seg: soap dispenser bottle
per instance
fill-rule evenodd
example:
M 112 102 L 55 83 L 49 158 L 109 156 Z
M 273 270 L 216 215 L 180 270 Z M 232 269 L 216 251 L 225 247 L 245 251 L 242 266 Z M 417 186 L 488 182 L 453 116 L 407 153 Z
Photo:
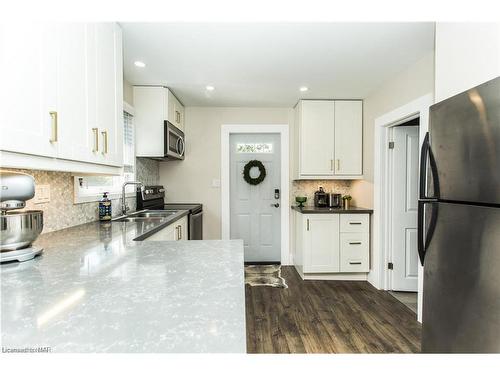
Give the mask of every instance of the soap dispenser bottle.
M 112 216 L 112 203 L 110 199 L 108 197 L 109 192 L 104 192 L 102 198 L 99 202 L 99 220 L 102 221 L 110 221 Z

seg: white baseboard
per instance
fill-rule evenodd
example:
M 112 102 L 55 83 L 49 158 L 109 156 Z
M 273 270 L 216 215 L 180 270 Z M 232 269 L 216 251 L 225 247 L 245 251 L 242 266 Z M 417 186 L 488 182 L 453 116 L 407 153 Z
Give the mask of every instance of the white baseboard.
M 300 276 L 304 280 L 325 280 L 346 281 L 367 281 L 367 273 L 303 273 L 301 267 L 294 266 Z

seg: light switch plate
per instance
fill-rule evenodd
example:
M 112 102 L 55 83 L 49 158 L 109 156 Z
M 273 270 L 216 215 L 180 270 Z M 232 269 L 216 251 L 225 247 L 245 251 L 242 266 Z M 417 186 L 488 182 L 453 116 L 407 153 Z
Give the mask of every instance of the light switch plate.
M 50 201 L 50 185 L 37 185 L 35 188 L 35 192 L 34 203 L 36 204 L 49 203 Z

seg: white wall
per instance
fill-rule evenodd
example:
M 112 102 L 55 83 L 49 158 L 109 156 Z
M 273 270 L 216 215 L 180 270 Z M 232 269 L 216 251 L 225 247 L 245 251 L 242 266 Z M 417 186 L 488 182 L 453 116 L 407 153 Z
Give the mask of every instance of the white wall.
M 476 86 L 500 75 L 500 23 L 436 23 L 436 44 L 435 67 L 436 76 L 435 87 L 435 101 L 437 102 Z
M 170 161 L 160 163 L 160 183 L 166 187 L 167 193 L 167 201 L 174 202 L 187 202 L 202 203 L 204 207 L 204 239 L 221 239 L 221 210 L 220 187 L 212 187 L 212 180 L 220 180 L 220 159 L 221 155 L 220 136 L 220 129 L 222 124 L 288 124 L 291 128 L 293 124 L 293 112 L 291 108 L 241 108 L 201 107 L 187 107 L 185 114 L 186 153 L 184 161 Z M 292 128 L 289 134 L 293 134 Z
M 434 52 L 432 51 L 412 65 L 394 77 L 364 99 L 363 112 L 363 164 L 364 180 L 353 181 L 351 188 L 351 194 L 357 206 L 369 208 L 373 208 L 374 138 L 374 127 L 376 118 L 418 98 L 434 91 Z
M 133 86 L 125 79 L 123 79 L 123 100 L 128 103 L 128 104 L 133 105 Z

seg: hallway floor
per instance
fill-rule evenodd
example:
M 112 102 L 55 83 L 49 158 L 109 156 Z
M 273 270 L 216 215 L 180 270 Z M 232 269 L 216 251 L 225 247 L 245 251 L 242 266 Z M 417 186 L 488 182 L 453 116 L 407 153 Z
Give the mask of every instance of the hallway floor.
M 389 291 L 389 293 L 399 301 L 409 308 L 416 314 L 417 314 L 417 293 L 415 292 L 405 292 Z
M 416 320 L 415 314 L 385 291 L 379 291 L 366 282 L 340 281 L 303 281 L 292 266 L 282 267 L 282 275 L 290 288 L 254 287 L 246 286 L 247 352 L 252 353 L 411 353 L 420 352 L 421 325 Z

